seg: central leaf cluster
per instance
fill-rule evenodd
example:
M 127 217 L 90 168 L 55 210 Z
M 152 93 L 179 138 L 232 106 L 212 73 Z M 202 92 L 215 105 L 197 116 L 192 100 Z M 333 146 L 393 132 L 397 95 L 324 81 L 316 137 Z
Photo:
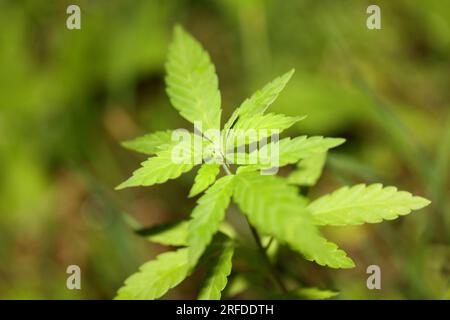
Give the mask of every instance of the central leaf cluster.
M 343 143 L 345 139 L 301 136 L 278 139 L 278 135 L 303 118 L 266 112 L 292 77 L 293 70 L 273 80 L 241 103 L 221 130 L 221 98 L 214 66 L 208 54 L 197 41 L 180 27 L 176 27 L 166 66 L 167 93 L 173 106 L 179 111 L 180 115 L 192 123 L 200 124 L 201 128 L 191 133 L 185 130 L 161 131 L 126 142 L 124 146 L 151 156 L 118 189 L 136 186 L 150 186 L 174 179 L 200 165 L 189 196 L 193 197 L 203 193 L 188 220 L 171 225 L 153 228 L 148 236 L 151 241 L 182 248 L 161 255 L 141 267 L 140 271 L 128 278 L 118 293 L 117 299 L 153 299 L 158 298 L 185 279 L 198 265 L 207 264 L 209 271 L 199 296 L 203 299 L 219 299 L 232 269 L 232 261 L 235 245 L 239 240 L 234 229 L 225 222 L 225 214 L 230 202 L 234 201 L 246 216 L 256 234 L 269 235 L 282 244 L 303 255 L 306 259 L 331 268 L 352 268 L 355 264 L 344 251 L 321 235 L 319 225 L 347 225 L 379 222 L 386 219 L 390 220 L 428 205 L 429 201 L 392 187 L 384 187 L 379 184 L 345 187 L 311 202 L 300 194 L 298 186 L 313 186 L 319 178 L 329 150 Z M 298 168 L 287 178 L 274 175 L 275 171 L 267 172 L 268 167 L 280 167 L 296 163 Z M 228 163 L 240 165 L 235 173 L 230 172 Z M 208 134 L 209 130 L 217 132 L 216 138 Z M 251 149 L 255 142 L 260 148 Z M 220 176 L 221 165 L 225 172 Z

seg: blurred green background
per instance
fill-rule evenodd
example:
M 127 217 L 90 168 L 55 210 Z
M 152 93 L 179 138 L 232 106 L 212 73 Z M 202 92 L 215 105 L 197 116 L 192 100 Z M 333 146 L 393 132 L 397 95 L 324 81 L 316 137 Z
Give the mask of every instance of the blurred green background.
M 170 105 L 164 91 L 164 62 L 174 23 L 180 23 L 200 41 L 210 53 L 219 74 L 225 120 L 242 100 L 271 79 L 294 67 L 297 73 L 271 109 L 291 115 L 309 115 L 290 133 L 297 134 L 320 134 L 347 138 L 347 144 L 331 152 L 323 177 L 311 194 L 317 196 L 346 184 L 383 182 L 429 198 L 434 203 L 425 209 L 393 222 L 365 226 L 325 229 L 325 233 L 353 256 L 358 267 L 350 270 L 327 270 L 282 250 L 279 254 L 280 268 L 306 285 L 340 290 L 340 299 L 441 299 L 450 297 L 450 171 L 450 2 L 437 0 L 361 1 L 266 0 L 142 1 L 97 0 L 93 1 L 4 1 L 0 2 L 0 224 L 0 299 L 63 299 L 111 299 L 126 277 L 165 248 L 151 244 L 133 233 L 131 225 L 145 226 L 187 217 L 196 200 L 187 198 L 194 172 L 161 186 L 115 192 L 113 187 L 128 177 L 144 158 L 121 148 L 118 142 L 152 131 L 169 128 L 191 128 Z M 238 277 L 232 275 L 233 285 L 227 297 L 264 299 L 271 290 L 255 279 L 255 290 L 240 290 Z M 82 272 L 82 291 L 66 289 L 66 267 L 72 264 L 80 265 Z M 169 294 L 168 298 L 194 298 L 199 280 L 195 276 Z M 372 264 L 380 265 L 382 272 L 382 290 L 368 290 L 366 268 Z M 366 8 L 370 3 L 381 6 L 382 30 L 368 30 Z M 70 3 L 81 6 L 81 30 L 68 30 L 66 8 Z M 251 267 L 241 267 L 243 274 L 255 274 Z

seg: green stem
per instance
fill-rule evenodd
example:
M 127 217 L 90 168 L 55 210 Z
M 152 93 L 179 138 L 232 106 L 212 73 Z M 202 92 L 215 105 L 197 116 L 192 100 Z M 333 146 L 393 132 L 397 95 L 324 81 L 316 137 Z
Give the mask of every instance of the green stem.
M 273 242 L 274 238 L 275 237 L 271 236 L 268 242 L 264 248 L 266 252 L 267 251 L 268 251 L 270 247 Z
M 259 251 L 264 260 L 267 265 L 272 276 L 273 280 L 280 289 L 282 292 L 287 293 L 288 291 L 282 280 L 278 274 L 277 271 L 272 263 L 269 258 L 265 249 L 263 245 L 260 237 L 256 229 L 252 226 L 250 222 L 247 217 L 247 220 L 249 227 L 257 245 Z
M 247 217 L 246 218 L 247 222 L 257 246 L 260 253 L 263 259 L 268 267 L 274 282 L 280 289 L 283 293 L 287 293 L 288 291 L 282 280 L 278 274 L 277 271 L 270 260 L 264 247 L 261 241 L 261 239 L 257 231 L 251 224 Z M 222 162 L 222 167 L 227 175 L 233 175 L 227 164 Z
M 228 166 L 224 163 L 223 162 L 222 166 L 227 175 L 232 175 L 232 174 Z

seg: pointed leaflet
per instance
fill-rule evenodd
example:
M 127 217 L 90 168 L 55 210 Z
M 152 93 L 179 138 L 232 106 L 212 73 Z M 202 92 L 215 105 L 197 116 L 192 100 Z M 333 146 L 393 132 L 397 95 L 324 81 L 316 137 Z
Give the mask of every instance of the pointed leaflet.
M 209 258 L 207 265 L 211 267 L 207 274 L 198 298 L 200 300 L 220 300 L 222 291 L 224 290 L 228 280 L 227 278 L 231 272 L 232 266 L 232 260 L 234 249 L 232 241 L 227 236 L 223 236 L 219 237 L 215 237 L 210 247 L 214 247 L 213 257 Z M 209 247 L 207 251 L 211 251 Z
M 189 221 L 179 221 L 174 223 L 169 223 L 159 224 L 148 228 L 137 230 L 136 233 L 147 238 L 149 241 L 165 245 L 176 246 L 187 246 L 187 236 Z
M 243 171 L 236 176 L 235 188 L 233 199 L 247 216 L 252 224 L 263 234 L 270 234 L 279 240 L 286 243 L 291 247 L 304 255 L 306 259 L 334 268 L 347 268 L 354 267 L 353 261 L 341 250 L 334 244 L 322 237 L 312 222 L 312 218 L 306 210 L 305 200 L 298 196 L 296 188 L 288 185 L 284 179 L 274 176 L 263 176 L 256 172 L 249 172 Z
M 155 225 L 147 228 L 140 229 L 135 231 L 137 234 L 146 238 L 151 242 L 158 243 L 163 245 L 172 246 L 187 246 L 187 241 L 189 221 L 179 221 L 177 222 L 172 222 Z M 219 231 L 230 238 L 236 238 L 236 232 L 232 226 L 225 221 L 220 224 Z
M 169 130 L 165 131 L 159 131 L 139 137 L 131 140 L 125 141 L 121 143 L 124 147 L 129 149 L 135 151 L 149 155 L 157 153 L 161 148 L 173 143 L 172 139 L 171 141 L 173 131 Z
M 304 186 L 314 186 L 320 177 L 327 157 L 327 152 L 323 153 L 319 153 L 310 157 L 304 159 L 300 161 L 297 165 L 297 169 L 290 174 L 288 178 L 288 183 Z
M 229 129 L 238 121 L 243 121 L 238 118 L 249 118 L 255 115 L 264 113 L 264 112 L 274 101 L 278 96 L 292 76 L 294 72 L 293 68 L 292 70 L 279 77 L 275 79 L 271 82 L 267 84 L 260 90 L 254 93 L 251 97 L 247 99 L 242 103 L 238 109 L 236 109 L 230 118 L 225 125 L 223 129 Z
M 339 292 L 330 290 L 321 289 L 313 287 L 303 287 L 305 288 L 300 288 L 293 291 L 292 294 L 299 298 L 303 299 L 314 300 L 318 300 L 329 299 L 339 295 Z
M 189 138 L 183 140 L 175 145 L 169 145 L 164 149 L 160 151 L 154 156 L 143 162 L 140 169 L 136 170 L 130 178 L 115 188 L 119 190 L 129 187 L 140 186 L 151 186 L 151 185 L 163 183 L 170 179 L 174 179 L 178 177 L 182 174 L 190 170 L 194 167 L 197 153 L 201 152 L 200 148 L 194 148 L 195 144 L 191 142 L 193 139 L 193 135 L 188 135 Z
M 310 137 L 304 136 L 300 136 L 292 139 L 288 137 L 276 142 L 272 142 L 253 152 L 259 153 L 258 162 L 263 166 L 272 163 L 276 163 L 275 159 L 278 159 L 280 167 L 289 164 L 295 163 L 302 159 L 308 158 L 315 155 L 325 152 L 345 142 L 345 139 L 339 138 L 325 138 L 321 136 L 316 136 Z
M 344 187 L 330 194 L 324 196 L 310 203 L 308 207 L 318 225 L 332 225 L 336 226 L 347 225 L 355 225 L 365 223 L 377 223 L 383 220 L 390 220 L 395 219 L 399 216 L 408 214 L 413 210 L 418 210 L 428 205 L 431 202 L 421 197 L 413 196 L 409 193 L 404 191 L 399 191 L 394 187 L 384 187 L 380 184 L 373 184 L 368 186 L 361 184 L 350 187 Z
M 277 166 L 279 167 L 298 162 L 299 160 L 309 158 L 326 152 L 330 149 L 335 147 L 345 142 L 345 139 L 339 138 L 325 138 L 321 136 L 316 136 L 310 137 L 304 136 L 293 138 L 288 137 L 275 142 L 271 142 L 250 153 L 236 153 L 232 155 L 227 154 L 227 158 L 234 159 L 239 159 L 238 164 L 243 165 L 254 165 L 255 168 L 264 168 L 270 166 Z
M 221 101 L 220 93 L 218 89 L 218 80 L 216 75 L 214 66 L 211 62 L 208 54 L 196 40 L 179 26 L 174 29 L 174 39 L 169 48 L 168 60 L 166 64 L 167 76 L 166 75 L 167 92 L 172 104 L 180 113 L 184 118 L 193 123 L 196 121 L 201 121 L 204 130 L 211 129 L 220 129 L 220 123 L 221 111 L 220 107 Z
M 139 271 L 125 280 L 124 286 L 119 289 L 115 299 L 120 300 L 150 300 L 159 298 L 163 295 L 170 289 L 174 287 L 184 280 L 189 275 L 189 269 L 187 255 L 187 247 L 176 251 L 167 252 L 159 255 L 155 260 L 148 262 L 141 266 Z
M 244 144 L 249 144 L 260 140 L 270 136 L 274 132 L 280 133 L 290 127 L 298 121 L 305 117 L 292 117 L 281 114 L 270 113 L 268 114 L 258 114 L 251 117 L 245 117 L 239 120 L 235 125 L 232 132 L 230 132 L 227 136 L 228 141 L 232 141 L 232 146 L 236 146 Z M 229 139 L 240 139 L 237 143 L 231 140 Z
M 251 117 L 245 118 L 238 122 L 232 129 L 239 130 L 247 130 L 276 129 L 282 131 L 288 128 L 298 121 L 305 118 L 303 117 L 292 117 L 281 114 L 270 113 L 266 114 L 259 114 Z
M 204 163 L 200 168 L 195 178 L 194 184 L 189 193 L 189 197 L 193 197 L 204 191 L 206 189 L 215 181 L 218 174 L 220 170 L 220 164 L 208 164 Z
M 191 266 L 195 265 L 198 259 L 202 254 L 214 235 L 217 231 L 225 215 L 225 211 L 229 204 L 233 189 L 234 176 L 225 176 L 217 180 L 205 193 L 197 202 L 197 205 L 192 212 L 188 232 L 189 262 Z

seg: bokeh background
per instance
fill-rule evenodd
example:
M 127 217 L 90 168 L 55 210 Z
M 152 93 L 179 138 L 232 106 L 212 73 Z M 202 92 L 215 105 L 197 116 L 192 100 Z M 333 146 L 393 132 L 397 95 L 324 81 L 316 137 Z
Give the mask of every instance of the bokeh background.
M 0 9 L 0 299 L 111 299 L 126 277 L 137 270 L 138 266 L 168 248 L 154 245 L 133 233 L 133 228 L 187 217 L 196 202 L 187 196 L 195 172 L 161 186 L 114 191 L 114 186 L 128 177 L 144 158 L 120 147 L 120 141 L 160 129 L 190 127 L 170 105 L 164 91 L 164 62 L 173 26 L 179 22 L 204 44 L 216 66 L 220 81 L 225 119 L 242 100 L 271 79 L 294 67 L 297 73 L 271 109 L 275 112 L 309 116 L 292 130 L 291 134 L 316 134 L 344 137 L 348 143 L 331 151 L 323 177 L 310 194 L 314 197 L 347 184 L 380 182 L 394 185 L 432 200 L 431 206 L 396 221 L 364 226 L 324 229 L 325 233 L 353 256 L 358 267 L 351 270 L 329 270 L 305 261 L 285 250 L 278 251 L 279 267 L 289 277 L 306 285 L 340 290 L 339 299 L 441 299 L 450 297 L 450 184 L 450 2 L 438 0 L 358 1 L 269 0 L 137 1 L 103 0 L 75 1 L 1 0 Z M 232 275 L 232 286 L 226 296 L 238 298 L 265 298 L 272 294 L 270 284 L 255 276 L 246 279 L 254 282 L 253 289 L 244 290 L 242 278 Z M 195 275 L 169 294 L 167 298 L 194 298 L 200 276 Z M 82 290 L 66 290 L 66 267 L 72 264 L 80 265 L 82 272 Z M 81 30 L 66 30 L 66 8 L 70 3 L 81 6 Z M 382 272 L 382 290 L 368 290 L 366 268 L 372 264 L 380 265 Z M 368 30 L 366 9 L 369 4 L 381 5 L 382 30 Z M 256 275 L 256 267 L 237 261 L 236 268 L 248 275 Z M 238 260 L 252 257 L 244 252 L 236 256 Z

